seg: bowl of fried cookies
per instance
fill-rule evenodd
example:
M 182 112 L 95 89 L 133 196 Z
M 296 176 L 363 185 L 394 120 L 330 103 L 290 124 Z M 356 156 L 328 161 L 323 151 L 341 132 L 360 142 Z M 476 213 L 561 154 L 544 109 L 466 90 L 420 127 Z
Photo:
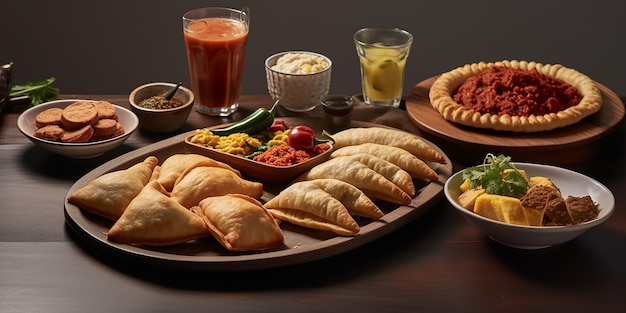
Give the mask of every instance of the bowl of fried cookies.
M 144 130 L 160 133 L 174 132 L 184 126 L 193 107 L 194 99 L 194 95 L 191 90 L 183 86 L 165 82 L 155 82 L 142 85 L 134 89 L 129 96 L 129 101 L 131 105 L 131 110 L 139 117 L 139 127 Z M 174 91 L 172 96 L 168 98 L 168 93 Z
M 537 249 L 550 247 L 571 241 L 605 222 L 614 212 L 615 199 L 610 190 L 597 181 L 580 173 L 566 169 L 549 165 L 511 162 L 511 166 L 502 166 L 504 175 L 494 174 L 496 169 L 507 162 L 494 162 L 496 163 L 479 165 L 462 170 L 451 176 L 445 184 L 444 191 L 447 200 L 462 214 L 466 221 L 494 241 L 507 246 L 519 249 Z
M 19 117 L 17 122 L 19 130 L 36 145 L 51 152 L 71 158 L 91 158 L 99 156 L 123 144 L 136 129 L 139 123 L 137 116 L 129 110 L 106 101 L 102 101 L 79 99 L 65 99 L 47 102 L 35 106 L 23 112 Z

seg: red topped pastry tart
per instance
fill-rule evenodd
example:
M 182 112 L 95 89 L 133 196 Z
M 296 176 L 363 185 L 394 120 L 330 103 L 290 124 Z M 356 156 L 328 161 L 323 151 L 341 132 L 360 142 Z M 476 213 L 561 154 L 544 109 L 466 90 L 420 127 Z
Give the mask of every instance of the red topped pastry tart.
M 574 124 L 599 110 L 602 103 L 601 93 L 589 77 L 575 70 L 558 64 L 554 65 L 523 61 L 504 61 L 491 63 L 483 62 L 468 64 L 445 73 L 436 79 L 431 88 L 429 94 L 431 104 L 446 120 L 468 126 L 501 131 L 524 132 L 534 132 L 547 131 Z

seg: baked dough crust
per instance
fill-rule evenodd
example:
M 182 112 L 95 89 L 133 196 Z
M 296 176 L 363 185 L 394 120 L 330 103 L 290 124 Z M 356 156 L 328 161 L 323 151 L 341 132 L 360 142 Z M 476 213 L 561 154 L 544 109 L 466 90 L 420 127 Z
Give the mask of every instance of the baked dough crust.
M 565 67 L 559 64 L 543 64 L 532 61 L 505 60 L 497 62 L 483 62 L 468 64 L 445 73 L 435 80 L 429 92 L 431 104 L 446 120 L 460 124 L 473 127 L 501 131 L 524 132 L 534 132 L 547 131 L 571 125 L 596 112 L 602 107 L 602 97 L 600 91 L 589 77 L 573 69 Z M 467 79 L 480 73 L 486 69 L 495 66 L 503 66 L 514 69 L 527 70 L 535 69 L 540 73 L 559 79 L 577 88 L 582 97 L 579 104 L 558 112 L 543 115 L 513 116 L 506 114 L 501 115 L 483 114 L 466 108 L 462 105 L 455 102 L 452 97 L 457 88 L 463 84 Z

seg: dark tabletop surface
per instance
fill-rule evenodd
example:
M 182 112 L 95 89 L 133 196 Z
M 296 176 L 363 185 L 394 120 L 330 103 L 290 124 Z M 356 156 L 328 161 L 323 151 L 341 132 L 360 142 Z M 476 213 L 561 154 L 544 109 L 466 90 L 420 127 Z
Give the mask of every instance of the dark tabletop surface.
M 78 179 L 98 166 L 128 152 L 183 132 L 240 119 L 259 106 L 269 107 L 273 102 L 266 96 L 242 96 L 240 111 L 229 118 L 212 118 L 192 112 L 185 128 L 170 134 L 153 134 L 138 129 L 122 146 L 99 157 L 85 160 L 70 159 L 52 154 L 34 145 L 16 129 L 18 114 L 5 112 L 0 115 L 0 259 L 0 312 L 342 312 L 600 312 L 626 312 L 626 194 L 626 166 L 624 160 L 625 129 L 622 125 L 602 139 L 601 152 L 594 160 L 566 166 L 602 182 L 613 192 L 616 202 L 615 212 L 609 220 L 574 240 L 561 245 L 539 250 L 517 250 L 496 243 L 469 225 L 444 198 L 426 213 L 395 232 L 350 251 L 321 260 L 284 267 L 250 271 L 198 272 L 151 267 L 110 255 L 80 238 L 66 226 L 63 210 L 66 193 Z M 385 109 L 361 105 L 355 108 L 352 119 L 378 123 L 419 133 L 402 109 Z M 63 95 L 62 98 L 104 99 L 128 108 L 127 95 Z M 445 151 L 453 161 L 455 172 L 466 166 L 462 153 Z M 321 109 L 317 109 L 306 116 L 321 117 Z M 279 116 L 293 115 L 280 111 Z

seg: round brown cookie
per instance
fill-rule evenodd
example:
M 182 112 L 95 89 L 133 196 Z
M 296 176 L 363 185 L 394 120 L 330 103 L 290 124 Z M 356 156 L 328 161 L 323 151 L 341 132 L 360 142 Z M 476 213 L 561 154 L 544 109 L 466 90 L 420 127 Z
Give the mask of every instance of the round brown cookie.
M 110 136 L 116 132 L 118 123 L 116 120 L 108 118 L 104 118 L 106 119 L 100 119 L 93 125 L 94 131 L 94 136 L 98 138 L 106 137 Z
M 121 123 L 117 122 L 116 126 L 116 130 L 113 134 L 112 137 L 116 137 L 124 134 L 125 132 L 125 131 Z
M 62 108 L 49 108 L 39 113 L 35 118 L 35 127 L 40 128 L 49 125 L 61 125 L 61 118 L 63 110 Z
M 94 136 L 92 136 L 91 141 L 98 141 L 117 137 L 124 134 L 124 130 L 122 126 L 119 122 L 116 122 L 114 131 L 111 133 L 107 135 L 99 136 L 94 133 Z
M 37 129 L 34 133 L 34 136 L 38 138 L 44 139 L 46 140 L 55 141 L 59 140 L 64 133 L 64 130 L 58 125 L 47 125 Z
M 63 135 L 59 138 L 64 142 L 75 143 L 88 142 L 94 133 L 94 129 L 91 125 L 87 125 L 79 129 L 70 131 L 65 131 Z
M 98 115 L 100 119 L 115 119 L 117 120 L 115 107 L 109 102 L 107 101 L 94 101 L 93 104 L 98 112 Z
M 77 129 L 82 128 L 87 125 L 91 125 L 98 121 L 98 112 L 95 106 L 90 102 L 83 101 L 79 101 L 71 104 L 64 108 L 63 111 L 61 120 L 63 125 L 66 130 L 73 130 Z

